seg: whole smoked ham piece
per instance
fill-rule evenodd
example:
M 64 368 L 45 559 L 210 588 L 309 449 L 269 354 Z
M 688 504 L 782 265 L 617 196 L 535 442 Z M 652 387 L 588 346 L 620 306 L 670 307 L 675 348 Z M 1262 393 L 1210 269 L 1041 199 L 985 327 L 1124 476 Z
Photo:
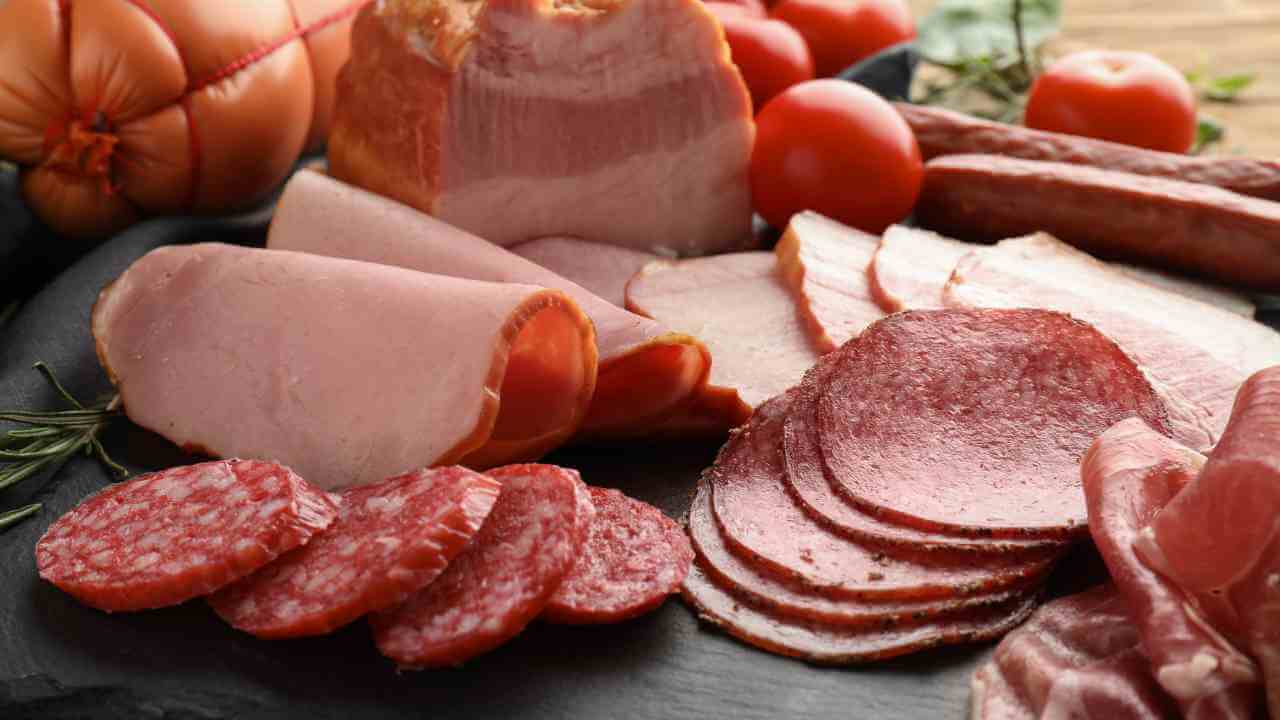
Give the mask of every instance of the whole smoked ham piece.
M 582 432 L 592 435 L 633 435 L 646 433 L 659 418 L 679 406 L 705 383 L 711 358 L 706 348 L 694 338 L 670 330 L 652 320 L 621 309 L 579 285 L 509 251 L 402 204 L 346 184 L 315 172 L 297 172 L 287 185 L 272 222 L 267 243 L 270 249 L 293 250 L 401 267 L 429 273 L 493 282 L 537 285 L 562 291 L 576 302 L 595 325 L 600 365 L 595 393 Z
M 338 76 L 336 117 L 327 155 L 333 176 L 396 199 L 503 246 L 550 236 L 566 236 L 648 250 L 661 247 L 685 255 L 745 248 L 751 244 L 748 169 L 754 135 L 751 101 L 717 21 L 699 0 L 385 0 L 364 8 L 353 25 L 351 59 Z
M 220 456 L 258 457 L 285 463 L 326 490 L 369 483 L 420 467 L 459 462 L 483 467 L 540 455 L 575 434 L 586 414 L 596 378 L 596 347 L 590 321 L 565 293 L 529 285 L 486 283 L 295 252 L 202 244 L 158 248 L 136 262 L 101 293 L 93 312 L 92 327 L 100 361 L 119 390 L 128 417 L 185 448 Z

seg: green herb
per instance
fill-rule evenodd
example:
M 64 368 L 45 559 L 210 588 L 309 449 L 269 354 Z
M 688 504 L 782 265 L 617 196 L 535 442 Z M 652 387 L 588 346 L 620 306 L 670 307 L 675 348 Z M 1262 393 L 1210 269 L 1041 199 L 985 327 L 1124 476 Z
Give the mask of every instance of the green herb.
M 90 407 L 84 406 L 63 387 L 49 367 L 40 361 L 34 366 L 71 407 L 63 410 L 47 412 L 8 411 L 0 413 L 0 421 L 7 421 L 22 426 L 0 435 L 0 491 L 49 469 L 59 468 L 77 452 L 95 456 L 113 473 L 122 478 L 128 476 L 128 471 L 110 458 L 99 439 L 100 432 L 120 413 L 120 396 Z M 41 506 L 36 503 L 0 515 L 0 532 L 37 512 Z
M 1199 154 L 1211 146 L 1222 141 L 1226 133 L 1226 128 L 1219 122 L 1202 114 L 1197 119 L 1196 139 L 1189 154 Z
M 1186 71 L 1184 75 L 1203 100 L 1213 102 L 1228 103 L 1236 101 L 1239 94 L 1253 84 L 1256 79 L 1256 75 L 1252 73 L 1238 73 L 1216 76 L 1209 76 L 1204 68 Z

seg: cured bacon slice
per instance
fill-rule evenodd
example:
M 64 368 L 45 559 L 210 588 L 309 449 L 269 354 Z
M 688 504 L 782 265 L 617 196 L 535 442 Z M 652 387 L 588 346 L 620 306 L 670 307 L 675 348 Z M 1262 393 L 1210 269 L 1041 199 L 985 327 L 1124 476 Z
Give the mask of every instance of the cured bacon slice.
M 1227 428 L 1198 477 L 1169 502 L 1134 542 L 1140 558 L 1196 599 L 1211 624 L 1261 665 L 1270 713 L 1280 716 L 1280 513 L 1280 455 L 1276 438 L 1280 436 L 1280 365 L 1252 375 L 1240 389 Z
M 959 263 L 944 293 L 948 307 L 1038 307 L 1066 312 L 1092 324 L 1118 342 L 1149 374 L 1170 407 L 1176 439 L 1193 449 L 1204 450 L 1213 445 L 1226 423 L 1236 390 L 1249 374 L 1280 361 L 1280 334 L 1259 323 L 1132 278 L 1050 236 L 1039 234 L 1005 241 L 967 256 Z
M 935 309 L 943 307 L 942 292 L 958 261 L 978 246 L 920 229 L 896 225 L 887 229 L 881 239 L 868 272 L 872 294 L 885 312 L 896 312 L 909 309 Z
M 866 272 L 879 239 L 810 211 L 794 215 L 775 249 L 779 271 L 795 298 L 800 312 L 807 322 L 813 339 L 821 352 L 828 352 L 842 345 L 884 314 L 872 298 Z
M 979 668 L 972 680 L 971 720 L 1051 720 L 1068 717 L 1077 720 L 1164 720 L 1176 716 L 1177 707 L 1151 678 L 1150 667 L 1139 646 L 1138 634 L 1126 607 L 1112 585 L 1107 584 L 1079 594 L 1055 600 L 1036 610 L 1023 626 L 1008 634 L 1000 643 L 991 660 Z
M 623 247 L 565 237 L 547 237 L 518 244 L 509 248 L 512 252 L 553 272 L 584 288 L 593 294 L 619 307 L 625 307 L 625 292 L 628 281 L 647 264 L 665 258 L 655 253 Z
M 1114 426 L 1096 440 L 1080 466 L 1089 510 L 1090 530 L 1141 636 L 1142 646 L 1157 682 L 1177 701 L 1186 720 L 1225 718 L 1245 720 L 1254 716 L 1261 699 L 1260 678 L 1254 663 L 1209 626 L 1189 596 L 1139 560 L 1132 546 L 1141 529 L 1200 471 L 1205 458 L 1147 427 L 1140 419 L 1132 418 Z
M 100 294 L 91 323 L 100 361 L 118 388 L 129 418 L 185 448 L 216 455 L 269 458 L 286 463 L 326 490 L 369 483 L 415 468 L 459 461 L 481 466 L 540 455 L 563 442 L 580 428 L 595 384 L 596 350 L 591 323 L 565 293 L 527 285 L 486 283 L 294 252 L 201 244 L 160 248 L 141 258 Z
M 268 236 L 268 248 L 301 251 L 402 267 L 419 271 L 483 281 L 537 285 L 562 291 L 576 302 L 594 323 L 599 351 L 599 377 L 583 431 L 595 435 L 644 434 L 661 418 L 686 401 L 705 381 L 711 360 L 707 349 L 691 337 L 672 332 L 652 320 L 625 311 L 555 273 L 484 240 L 413 209 L 314 172 L 297 172 L 288 184 L 276 210 Z
M 1090 326 L 1060 313 L 1037 310 L 934 310 L 897 313 L 877 322 L 841 350 L 828 384 L 818 399 L 819 440 L 827 468 L 845 498 L 886 520 L 928 531 L 979 537 L 1070 538 L 1088 529 L 1078 470 L 1078 461 L 1096 436 L 1118 421 L 1136 415 L 1162 431 L 1168 428 L 1167 410 L 1137 366 L 1114 342 Z
M 751 101 L 716 20 L 698 0 L 389 0 L 366 7 L 353 26 L 351 59 L 337 78 L 338 104 L 327 155 L 334 176 L 397 199 L 503 246 L 557 234 L 644 249 L 665 247 L 685 255 L 744 248 L 751 240 L 748 170 L 754 134 Z

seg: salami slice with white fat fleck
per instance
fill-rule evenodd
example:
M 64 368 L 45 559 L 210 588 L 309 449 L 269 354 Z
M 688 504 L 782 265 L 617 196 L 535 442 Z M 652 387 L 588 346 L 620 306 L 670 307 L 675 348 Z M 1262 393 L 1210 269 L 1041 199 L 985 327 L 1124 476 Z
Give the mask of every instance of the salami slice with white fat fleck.
M 1141 370 L 1107 335 L 1063 313 L 1039 310 L 938 310 L 900 312 L 874 324 L 841 350 L 827 385 L 818 400 L 819 439 L 827 469 L 844 498 L 888 521 L 927 531 L 978 537 L 1021 538 L 1068 538 L 1088 531 L 1078 464 L 1094 438 L 1118 421 L 1137 415 L 1161 433 L 1169 434 L 1168 411 Z
M 657 608 L 668 596 L 677 591 L 688 571 L 694 555 L 688 539 L 678 525 L 655 507 L 628 497 L 616 490 L 592 487 L 588 489 L 596 513 L 583 549 L 573 568 L 555 592 L 543 613 L 543 620 L 568 624 L 594 624 L 619 622 L 639 616 Z
M 336 502 L 285 467 L 271 462 L 233 459 L 180 467 L 146 475 L 107 488 L 88 499 L 54 523 L 35 548 L 40 576 L 88 605 L 107 611 L 130 611 L 174 605 L 211 593 L 252 573 L 284 553 L 304 544 L 333 523 L 338 513 Z
M 501 496 L 469 548 L 458 556 L 438 579 L 398 608 L 369 616 L 377 645 L 383 654 L 405 669 L 458 665 L 502 644 L 518 634 L 540 614 L 578 556 L 585 540 L 591 512 L 584 509 L 582 483 L 574 471 L 547 465 L 528 464 L 502 467 L 488 473 L 502 484 Z
M 435 579 L 476 534 L 498 498 L 501 487 L 497 481 L 459 466 L 419 470 L 369 485 L 349 489 L 340 494 L 340 514 L 333 526 L 319 537 L 245 579 L 214 594 L 209 601 L 218 615 L 236 628 L 263 638 L 284 638 L 326 634 L 370 612 L 396 606 Z

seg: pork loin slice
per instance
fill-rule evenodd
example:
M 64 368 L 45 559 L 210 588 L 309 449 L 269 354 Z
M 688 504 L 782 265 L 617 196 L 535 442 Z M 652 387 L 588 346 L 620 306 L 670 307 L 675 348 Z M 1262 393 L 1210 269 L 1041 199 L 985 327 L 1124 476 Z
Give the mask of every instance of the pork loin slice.
M 623 247 L 565 237 L 547 237 L 511 246 L 512 252 L 553 272 L 581 286 L 593 294 L 619 307 L 625 307 L 625 291 L 628 281 L 648 263 L 665 258 L 655 253 Z
M 781 275 L 794 296 L 801 315 L 806 321 L 814 341 L 821 352 L 828 352 L 842 345 L 884 314 L 872 298 L 867 279 L 867 270 L 879 239 L 810 211 L 794 215 L 775 249 Z
M 491 243 L 406 206 L 314 172 L 298 172 L 288 183 L 273 218 L 267 242 L 269 248 L 300 251 L 379 263 L 431 273 L 492 282 L 532 284 L 560 290 L 574 300 L 595 324 L 600 364 L 598 382 L 582 432 L 595 435 L 643 434 L 651 430 L 657 420 L 685 402 L 705 381 L 711 359 L 703 344 L 688 336 L 672 332 L 653 320 L 625 311 L 563 277 Z
M 1227 421 L 1236 390 L 1249 374 L 1280 361 L 1280 334 L 1253 320 L 1135 279 L 1044 233 L 1008 240 L 965 257 L 956 268 L 943 296 L 948 307 L 1037 307 L 1065 312 L 1092 324 L 1118 342 L 1150 375 L 1169 407 L 1174 424 L 1175 438 L 1192 449 L 1203 450 L 1212 446 Z
M 983 556 L 912 553 L 899 548 L 878 547 L 853 541 L 830 532 L 801 511 L 789 497 L 782 481 L 783 468 L 780 453 L 784 420 L 795 402 L 792 392 L 765 403 L 746 426 L 737 432 L 721 451 L 714 467 L 707 474 L 715 519 L 730 550 L 754 566 L 827 598 L 866 601 L 917 601 L 989 594 L 1009 589 L 1025 589 L 1035 586 L 1049 569 L 1053 559 L 1044 557 L 1027 559 L 1006 555 Z
M 1140 633 L 1144 654 L 1149 658 L 1156 681 L 1177 701 L 1186 719 L 1234 718 L 1244 720 L 1253 717 L 1261 702 L 1261 678 L 1254 663 L 1211 627 L 1195 607 L 1193 599 L 1166 578 L 1151 570 L 1137 558 L 1133 545 L 1141 529 L 1198 474 L 1206 459 L 1151 429 L 1135 417 L 1115 425 L 1097 439 L 1082 462 L 1081 472 L 1089 510 L 1090 531 Z
M 1280 445 L 1280 367 L 1270 368 L 1251 376 L 1240 389 L 1226 430 L 1199 476 L 1168 503 L 1134 541 L 1140 558 L 1156 571 L 1168 577 L 1197 599 L 1212 625 L 1256 659 L 1263 671 L 1270 715 L 1280 717 L 1280 512 Z
M 736 393 L 740 419 L 748 417 L 754 407 L 794 386 L 820 354 L 798 314 L 793 298 L 780 277 L 774 253 L 757 251 L 686 260 L 652 263 L 632 279 L 627 288 L 627 308 L 658 321 L 671 328 L 703 340 L 714 358 L 709 377 L 710 393 Z M 723 397 L 705 402 L 723 404 Z
M 399 200 L 504 246 L 556 234 L 644 249 L 663 247 L 688 255 L 742 248 L 751 242 L 748 169 L 754 135 L 751 101 L 717 22 L 698 0 L 388 0 L 367 6 L 353 25 L 351 58 L 337 80 L 337 107 L 327 153 L 334 176 Z
M 868 272 L 872 294 L 885 312 L 896 312 L 909 309 L 935 309 L 943 307 L 942 292 L 958 261 L 979 246 L 916 228 L 896 225 L 888 228 L 882 236 Z
M 973 677 L 970 720 L 1054 720 L 1065 717 L 1075 720 L 1163 720 L 1177 716 L 1177 706 L 1163 693 L 1150 674 L 1150 665 L 1142 654 L 1137 630 L 1121 597 L 1109 583 L 1083 593 L 1055 600 L 1036 610 L 1025 624 L 1002 639 L 991 659 L 981 666 Z
M 483 466 L 541 455 L 575 433 L 585 417 L 595 384 L 596 351 L 591 323 L 565 293 L 527 285 L 486 283 L 294 252 L 201 244 L 157 249 L 140 259 L 100 294 L 91 323 L 100 360 L 120 392 L 129 418 L 185 448 L 215 455 L 254 457 L 284 462 L 326 490 L 364 484 L 418 467 L 462 461 Z

